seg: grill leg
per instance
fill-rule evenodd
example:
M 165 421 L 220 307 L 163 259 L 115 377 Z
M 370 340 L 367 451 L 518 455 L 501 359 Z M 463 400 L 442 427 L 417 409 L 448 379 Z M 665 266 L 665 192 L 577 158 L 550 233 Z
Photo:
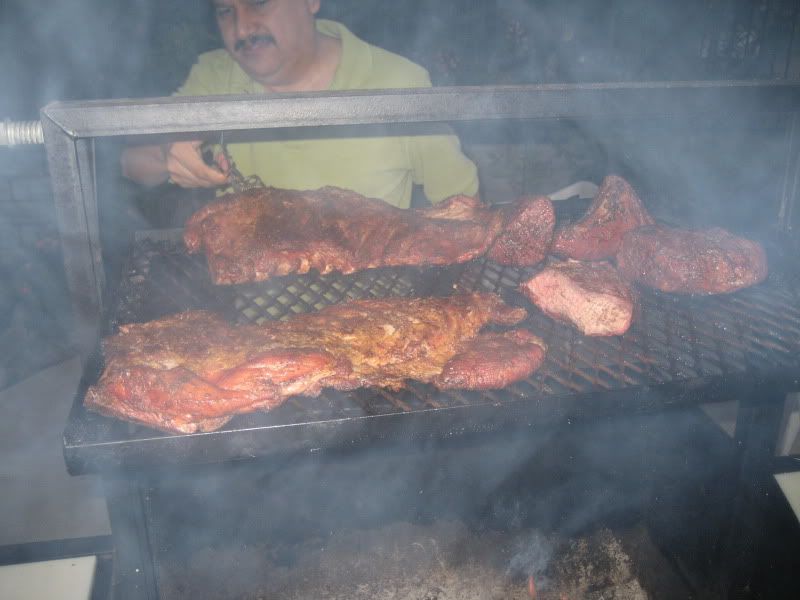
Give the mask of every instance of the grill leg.
M 144 480 L 137 477 L 129 478 L 106 478 L 104 484 L 114 547 L 114 557 L 112 587 L 112 600 L 158 600 L 158 592 L 152 556 L 150 549 L 145 507 L 146 498 Z
M 753 598 L 759 583 L 755 580 L 766 544 L 764 521 L 771 508 L 775 486 L 772 479 L 776 445 L 783 416 L 786 390 L 774 385 L 762 385 L 754 384 L 749 394 L 743 394 L 740 400 L 735 436 L 735 440 L 738 456 L 738 470 L 735 496 L 730 525 L 721 549 L 726 586 L 726 598 Z

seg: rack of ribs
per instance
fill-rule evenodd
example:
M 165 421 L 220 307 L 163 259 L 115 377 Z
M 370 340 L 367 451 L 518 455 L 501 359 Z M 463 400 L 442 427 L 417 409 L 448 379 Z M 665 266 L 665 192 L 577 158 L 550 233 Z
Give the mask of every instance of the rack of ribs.
M 218 284 L 233 284 L 265 280 L 273 276 L 307 273 L 312 268 L 324 274 L 334 271 L 346 274 L 370 268 L 398 266 L 433 266 L 463 263 L 483 255 L 493 248 L 496 255 L 519 266 L 534 264 L 543 259 L 552 239 L 554 220 L 552 206 L 547 198 L 523 198 L 513 205 L 492 209 L 469 197 L 454 196 L 431 208 L 406 210 L 338 188 L 328 187 L 313 191 L 297 191 L 268 188 L 228 195 L 202 208 L 188 220 L 183 239 L 189 252 L 205 252 L 213 281 Z M 516 217 L 520 224 L 508 223 Z
M 624 236 L 616 258 L 619 271 L 624 277 L 665 292 L 696 294 L 716 294 L 732 292 L 762 282 L 768 275 L 767 259 L 763 247 L 756 242 L 738 237 L 719 227 L 703 230 L 693 230 L 673 228 L 664 226 L 647 226 L 630 231 Z
M 609 175 L 603 181 L 585 216 L 575 223 L 556 230 L 552 246 L 552 253 L 565 257 L 580 260 L 600 260 L 613 257 L 617 252 L 623 236 L 626 232 L 641 226 L 654 224 L 654 221 L 629 183 L 619 176 Z
M 524 328 L 480 333 L 486 324 L 515 325 L 527 316 L 526 310 L 507 305 L 496 295 L 482 292 L 448 297 L 364 299 L 331 306 L 316 312 L 296 315 L 285 321 L 271 321 L 261 325 L 232 325 L 208 311 L 188 311 L 143 324 L 122 325 L 117 334 L 104 340 L 105 368 L 97 384 L 88 389 L 84 405 L 98 412 L 167 431 L 187 433 L 219 429 L 235 414 L 272 409 L 294 395 L 316 396 L 325 387 L 347 390 L 373 385 L 399 390 L 409 378 L 441 388 L 493 389 L 527 377 L 541 365 L 546 351 L 545 343 Z

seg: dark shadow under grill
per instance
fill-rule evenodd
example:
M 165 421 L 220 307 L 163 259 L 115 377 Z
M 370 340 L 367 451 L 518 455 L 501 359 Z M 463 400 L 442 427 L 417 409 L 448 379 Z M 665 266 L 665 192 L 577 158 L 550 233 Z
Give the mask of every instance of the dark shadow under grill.
M 172 463 L 213 462 L 289 451 L 308 450 L 385 438 L 459 434 L 489 430 L 513 424 L 536 426 L 572 419 L 657 410 L 667 406 L 723 399 L 725 394 L 764 379 L 793 382 L 800 370 L 800 284 L 796 274 L 779 269 L 788 260 L 771 260 L 773 271 L 765 283 L 727 296 L 691 297 L 641 291 L 641 311 L 630 330 L 622 337 L 590 338 L 543 315 L 517 291 L 520 282 L 536 269 L 504 268 L 485 260 L 448 268 L 425 269 L 407 268 L 370 270 L 348 276 L 315 274 L 275 278 L 263 283 L 234 286 L 212 285 L 203 256 L 189 256 L 177 240 L 177 232 L 161 232 L 153 236 L 141 235 L 133 246 L 132 257 L 107 320 L 106 335 L 120 323 L 151 320 L 170 313 L 193 308 L 212 309 L 239 323 L 277 319 L 355 298 L 441 294 L 482 289 L 499 293 L 509 302 L 527 307 L 530 314 L 524 325 L 543 338 L 549 349 L 544 366 L 529 379 L 493 392 L 444 391 L 412 382 L 401 392 L 370 388 L 348 393 L 326 390 L 317 398 L 295 397 L 271 412 L 238 416 L 217 433 L 184 435 L 164 434 L 85 411 L 81 403 L 87 387 L 96 381 L 103 367 L 99 350 L 88 363 L 65 434 L 65 454 L 70 472 L 79 473 L 111 467 Z M 792 255 L 776 248 L 777 255 Z

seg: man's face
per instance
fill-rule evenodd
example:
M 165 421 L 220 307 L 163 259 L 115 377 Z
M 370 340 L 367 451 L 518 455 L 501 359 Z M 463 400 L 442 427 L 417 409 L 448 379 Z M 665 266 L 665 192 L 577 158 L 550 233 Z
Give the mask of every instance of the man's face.
M 226 48 L 247 74 L 264 85 L 284 85 L 293 83 L 293 77 L 312 60 L 316 31 L 313 17 L 319 10 L 320 0 L 213 0 L 217 22 Z

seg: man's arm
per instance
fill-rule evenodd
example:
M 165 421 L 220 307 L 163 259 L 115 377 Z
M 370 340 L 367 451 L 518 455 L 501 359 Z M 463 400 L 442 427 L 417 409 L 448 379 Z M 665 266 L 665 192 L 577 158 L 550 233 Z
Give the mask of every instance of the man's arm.
M 158 185 L 168 180 L 183 187 L 215 187 L 227 183 L 228 164 L 221 156 L 215 157 L 219 169 L 206 165 L 201 155 L 201 141 L 183 141 L 157 146 L 149 145 L 128 147 L 122 154 L 121 161 L 123 174 L 134 181 L 147 186 Z M 230 65 L 230 60 L 224 50 L 206 53 L 198 57 L 198 61 L 192 68 L 184 84 L 174 94 L 178 96 L 195 96 L 222 93 L 218 87 L 219 81 L 226 81 L 225 65 Z
M 168 180 L 180 186 L 189 188 L 204 187 L 216 187 L 226 183 L 228 166 L 223 157 L 216 157 L 219 169 L 209 166 L 204 162 L 200 151 L 201 141 L 188 141 L 162 145 L 134 146 L 124 149 L 121 159 L 122 172 L 125 177 L 146 186 L 156 186 Z

